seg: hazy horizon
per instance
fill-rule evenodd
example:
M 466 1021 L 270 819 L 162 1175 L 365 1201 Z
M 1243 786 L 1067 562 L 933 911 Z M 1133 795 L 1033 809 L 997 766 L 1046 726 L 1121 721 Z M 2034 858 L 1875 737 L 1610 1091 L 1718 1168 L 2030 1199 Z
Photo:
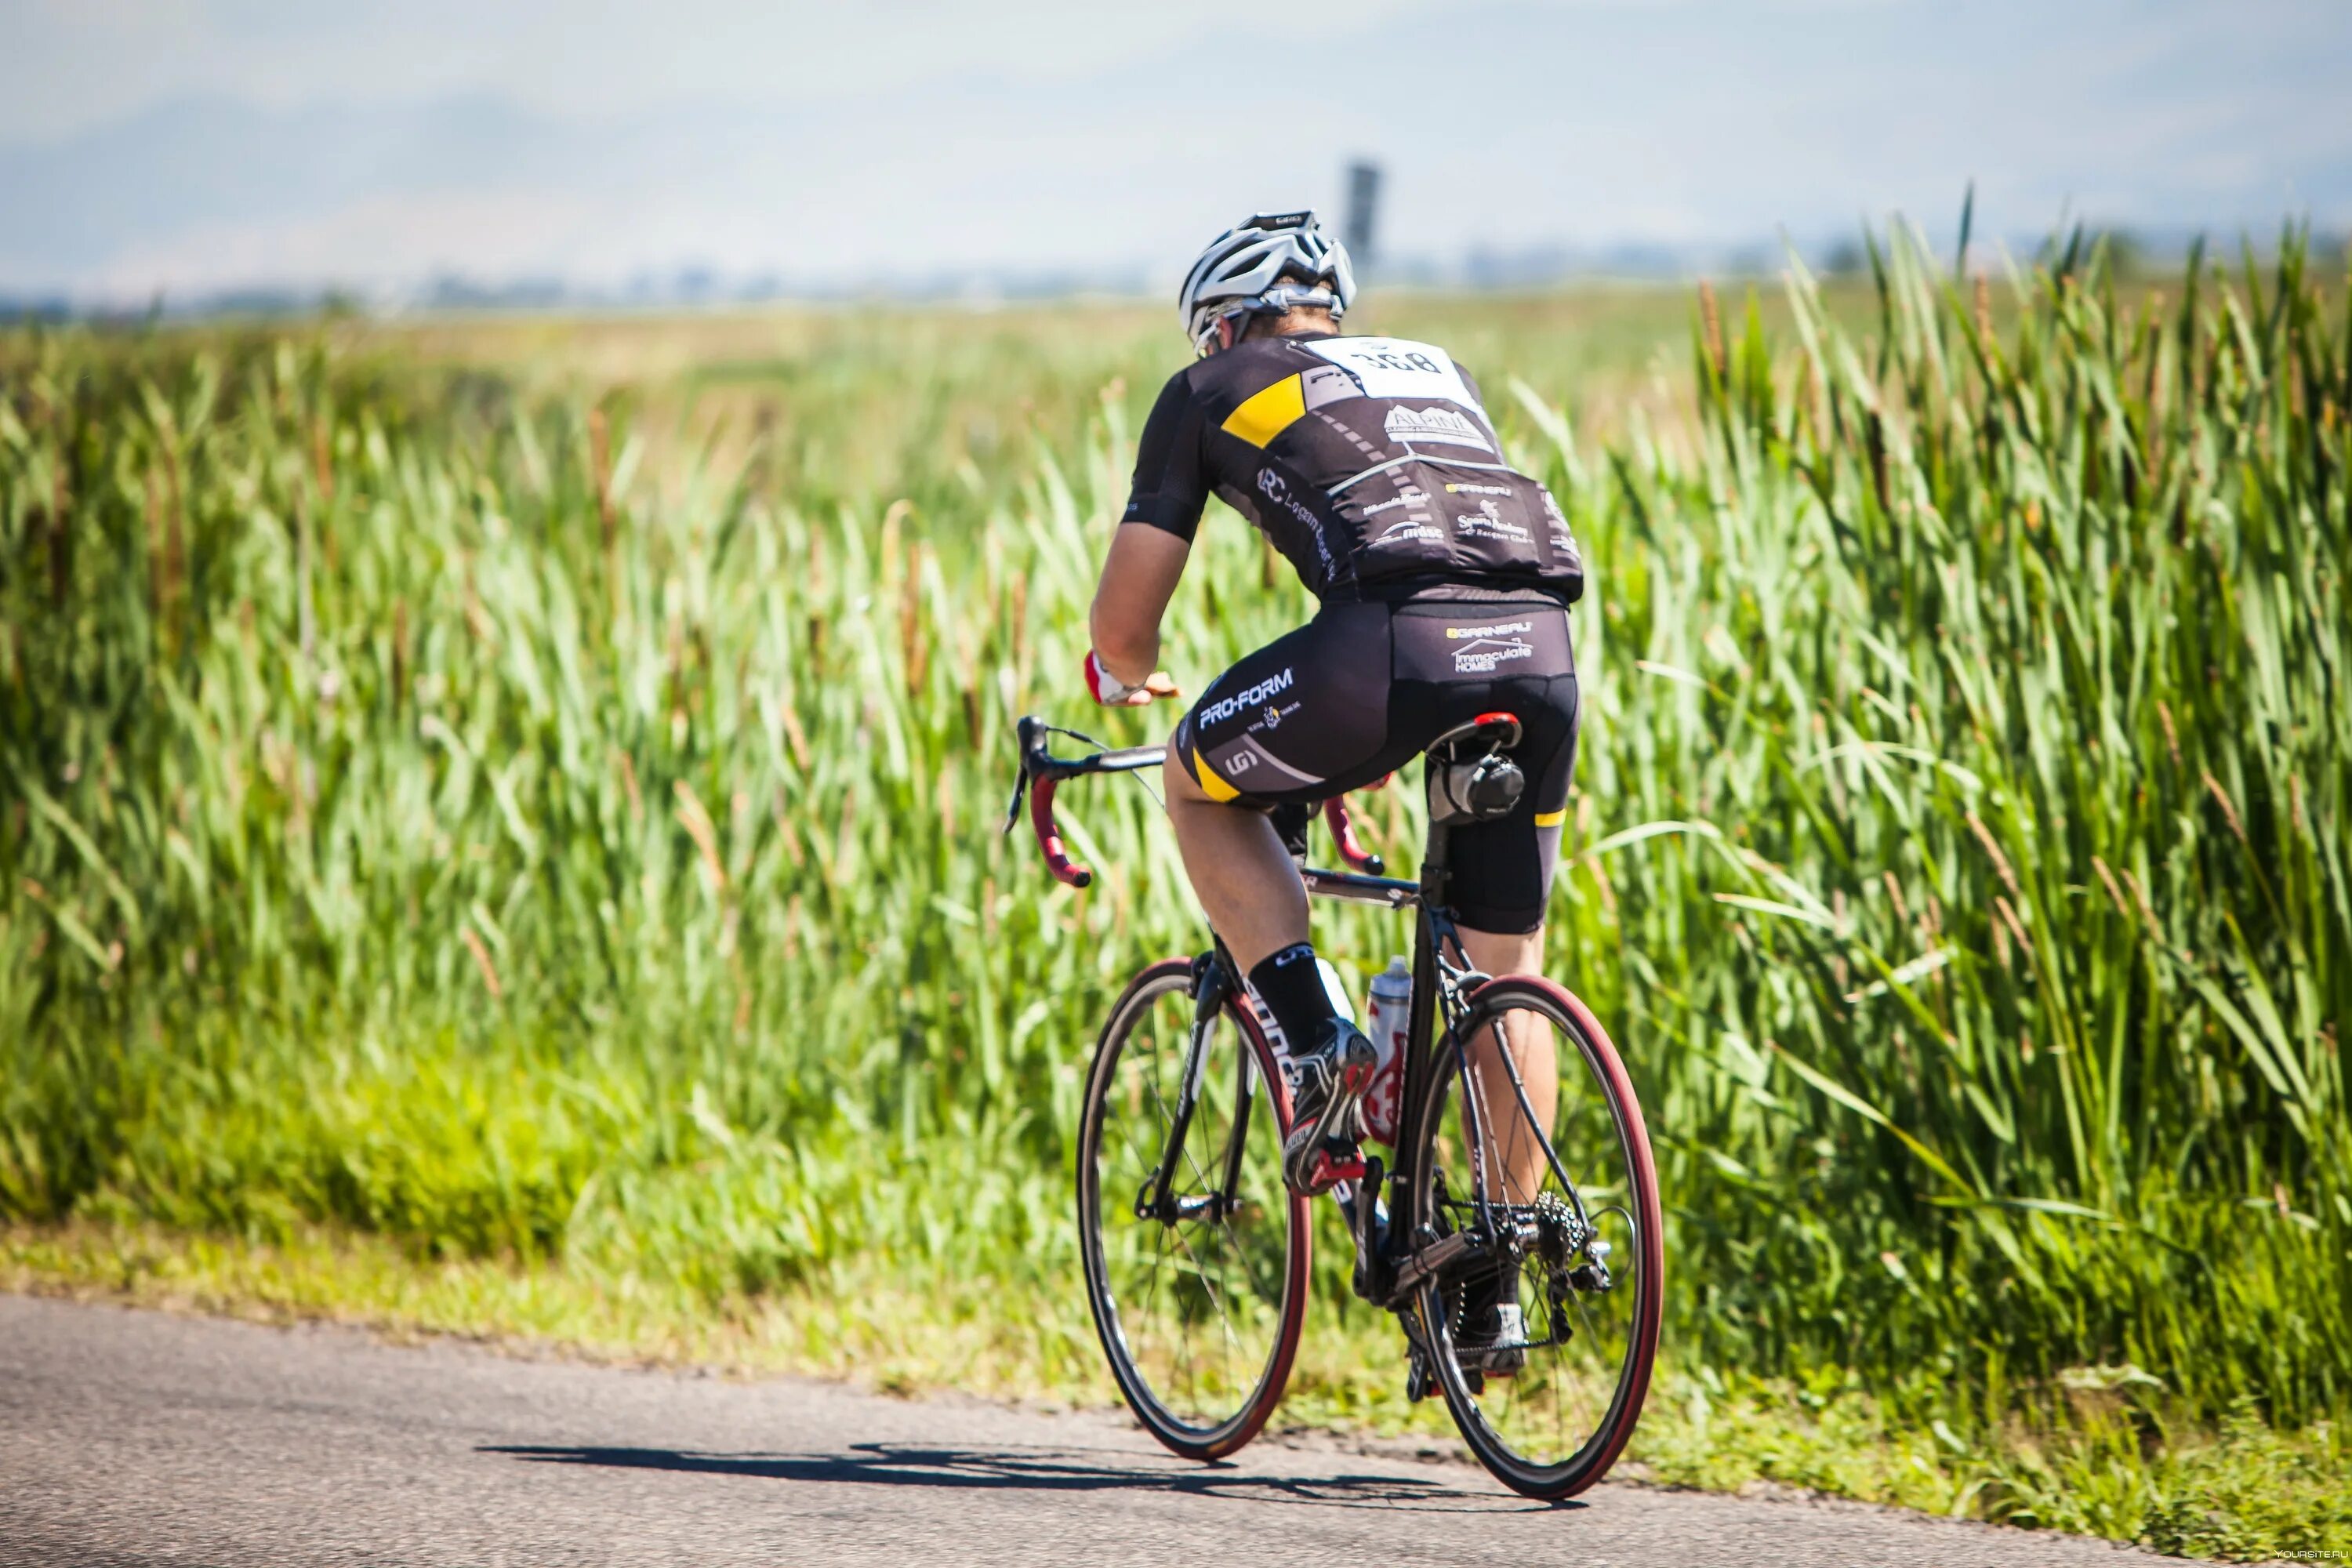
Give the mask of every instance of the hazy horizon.
M 2271 233 L 2289 216 L 2352 227 L 2352 120 L 2338 104 L 2352 56 L 2352 7 L 2305 0 L 2216 6 L 2175 0 L 2086 0 L 2053 13 L 2012 0 L 1961 7 L 1922 0 L 1434 5 L 1360 0 L 1345 26 L 1309 35 L 1187 19 L 1173 11 L 1017 0 L 986 10 L 902 1 L 850 8 L 521 4 L 488 8 L 424 0 L 395 14 L 331 12 L 254 0 L 0 0 L 0 291 L 104 303 L 246 288 L 402 289 L 444 276 L 613 291 L 687 268 L 819 290 L 996 275 L 1166 286 L 1205 238 L 1251 208 L 1311 202 L 1336 217 L 1344 162 L 1370 156 L 1386 169 L 1383 248 L 1435 268 L 1488 255 L 1751 252 L 1783 235 L 1810 248 L 1897 210 L 1948 234 L 1972 180 L 1982 234 L 2042 235 L 2065 217 L 2131 229 Z

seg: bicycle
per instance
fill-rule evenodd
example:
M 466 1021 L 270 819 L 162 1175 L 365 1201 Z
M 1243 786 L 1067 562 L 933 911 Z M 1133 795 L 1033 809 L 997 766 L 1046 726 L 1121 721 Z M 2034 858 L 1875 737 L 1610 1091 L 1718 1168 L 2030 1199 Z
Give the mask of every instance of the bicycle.
M 1396 879 L 1358 842 L 1342 798 L 1320 807 L 1348 871 L 1300 868 L 1310 894 L 1414 911 L 1415 941 L 1392 1172 L 1373 1152 L 1360 1179 L 1338 1190 L 1355 1249 L 1356 1293 L 1397 1316 L 1408 1345 L 1408 1397 L 1441 1394 L 1470 1449 L 1501 1482 L 1534 1499 L 1564 1500 L 1594 1484 L 1621 1455 L 1643 1408 L 1659 1337 L 1664 1249 L 1654 1165 L 1633 1084 L 1606 1033 L 1572 993 L 1539 976 L 1487 977 L 1471 968 L 1445 900 L 1449 836 L 1456 826 L 1507 813 L 1525 784 L 1509 754 L 1521 731 L 1516 716 L 1494 712 L 1445 733 L 1425 749 L 1432 826 L 1417 879 Z M 1077 1157 L 1077 1205 L 1089 1306 L 1114 1377 L 1135 1416 L 1170 1451 L 1200 1461 L 1230 1456 L 1259 1434 L 1284 1394 L 1304 1320 L 1311 1254 L 1309 1202 L 1283 1185 L 1279 1153 L 1291 1107 L 1275 1042 L 1221 940 L 1203 953 L 1150 963 L 1128 984 L 1101 1032 L 1087 1082 Z M 1031 825 L 1055 879 L 1082 889 L 1094 879 L 1064 848 L 1052 802 L 1064 779 L 1160 766 L 1163 746 L 1053 756 L 1050 735 L 1087 739 L 1025 716 L 1017 725 L 1022 767 L 1005 825 L 1010 833 L 1027 796 Z M 1509 1296 L 1518 1309 L 1518 1339 L 1465 1336 L 1465 1303 Z M 1560 1082 L 1549 1128 L 1528 1087 L 1540 1027 Z M 1580 1183 L 1570 1179 L 1564 1145 L 1589 1179 Z

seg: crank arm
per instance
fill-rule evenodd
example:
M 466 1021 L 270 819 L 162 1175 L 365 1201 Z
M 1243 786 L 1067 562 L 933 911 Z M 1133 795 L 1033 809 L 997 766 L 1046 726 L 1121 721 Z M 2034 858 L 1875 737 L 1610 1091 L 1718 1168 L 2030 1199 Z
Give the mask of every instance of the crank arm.
M 1480 1239 L 1467 1232 L 1455 1232 L 1415 1251 L 1405 1259 L 1396 1272 L 1392 1299 L 1406 1299 L 1424 1282 L 1480 1248 Z
M 1391 1300 L 1403 1300 L 1433 1276 L 1440 1274 L 1468 1258 L 1495 1249 L 1506 1238 L 1467 1231 L 1456 1231 L 1411 1254 L 1398 1268 Z M 1540 1237 L 1540 1225 L 1531 1217 L 1505 1220 L 1507 1240 L 1516 1253 L 1526 1253 Z

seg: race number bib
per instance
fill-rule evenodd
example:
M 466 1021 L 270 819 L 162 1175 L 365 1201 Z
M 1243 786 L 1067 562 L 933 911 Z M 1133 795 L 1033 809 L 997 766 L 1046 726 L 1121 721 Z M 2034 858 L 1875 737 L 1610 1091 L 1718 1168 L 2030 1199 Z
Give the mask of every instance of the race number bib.
M 1370 336 L 1330 338 L 1300 345 L 1348 372 L 1362 387 L 1363 395 L 1371 398 L 1443 400 L 1477 410 L 1480 406 L 1447 354 L 1434 346 L 1408 340 Z

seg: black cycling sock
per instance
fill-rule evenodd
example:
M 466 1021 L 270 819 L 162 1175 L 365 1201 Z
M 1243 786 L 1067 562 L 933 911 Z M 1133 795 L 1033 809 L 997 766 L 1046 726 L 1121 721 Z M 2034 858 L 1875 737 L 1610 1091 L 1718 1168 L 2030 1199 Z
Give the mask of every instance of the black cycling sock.
M 1249 982 L 1272 1014 L 1292 1052 L 1311 1050 L 1321 1025 L 1339 1016 L 1310 943 L 1302 942 L 1279 950 L 1251 969 Z

